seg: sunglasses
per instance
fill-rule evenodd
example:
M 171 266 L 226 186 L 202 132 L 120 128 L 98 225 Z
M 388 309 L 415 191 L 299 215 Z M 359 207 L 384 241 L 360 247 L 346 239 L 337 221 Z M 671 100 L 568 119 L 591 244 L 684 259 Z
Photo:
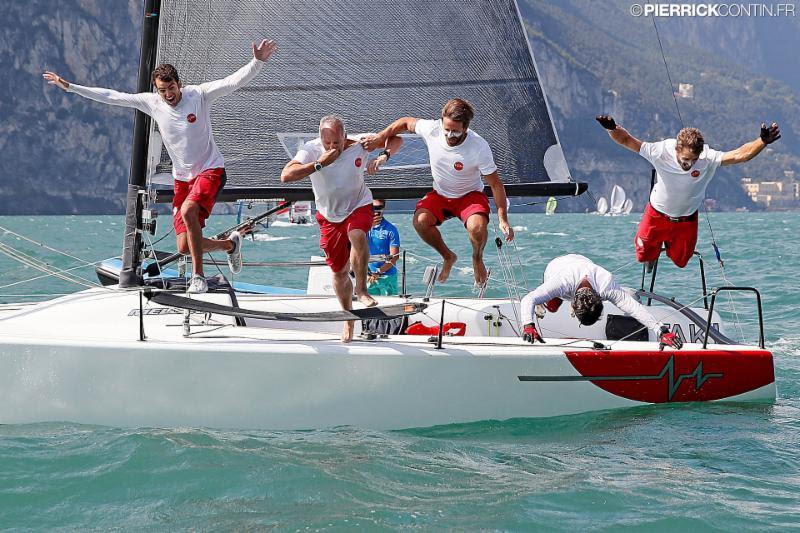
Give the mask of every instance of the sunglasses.
M 383 211 L 384 210 L 384 206 L 374 206 L 373 204 L 372 209 L 374 213 L 379 213 Z

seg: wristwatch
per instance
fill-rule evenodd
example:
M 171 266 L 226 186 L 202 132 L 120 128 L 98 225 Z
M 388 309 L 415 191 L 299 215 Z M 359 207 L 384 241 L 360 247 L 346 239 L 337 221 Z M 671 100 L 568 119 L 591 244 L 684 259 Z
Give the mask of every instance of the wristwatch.
M 321 171 L 323 167 L 321 163 L 319 161 L 315 161 L 314 164 L 314 170 L 317 172 Z
M 385 155 L 388 162 L 388 159 L 389 161 L 391 155 L 389 151 L 387 149 L 383 149 L 378 155 L 378 157 Z

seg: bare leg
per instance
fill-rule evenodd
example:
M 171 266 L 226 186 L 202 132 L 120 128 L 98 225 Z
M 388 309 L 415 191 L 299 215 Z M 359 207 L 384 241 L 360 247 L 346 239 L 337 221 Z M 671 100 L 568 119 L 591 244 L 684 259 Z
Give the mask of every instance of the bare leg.
M 415 212 L 413 222 L 415 229 L 423 241 L 435 249 L 443 257 L 443 266 L 437 281 L 442 282 L 446 281 L 449 276 L 451 270 L 457 260 L 457 256 L 446 245 L 436 225 L 436 220 L 433 214 L 427 209 L 420 209 Z
M 202 276 L 204 271 L 202 261 L 204 252 L 211 251 L 230 251 L 234 244 L 228 240 L 220 240 L 204 238 L 202 235 L 202 230 L 199 219 L 200 207 L 195 201 L 187 200 L 181 205 L 181 215 L 187 229 L 186 233 L 181 234 L 177 236 L 177 244 L 178 250 L 182 253 L 189 253 L 192 260 L 193 274 Z
M 333 272 L 333 287 L 338 300 L 343 310 L 348 310 L 352 309 L 352 304 L 353 286 L 350 280 L 349 273 L 350 267 L 349 263 L 338 272 Z M 347 321 L 344 325 L 341 337 L 342 342 L 346 343 L 352 340 L 354 329 L 354 321 Z
M 367 307 L 372 307 L 377 305 L 377 301 L 367 292 L 367 266 L 369 259 L 369 245 L 365 233 L 360 230 L 352 230 L 347 234 L 351 244 L 350 260 L 355 277 L 355 293 L 358 300 Z
M 488 221 L 487 216 L 477 213 L 470 216 L 467 220 L 466 227 L 473 250 L 472 259 L 475 282 L 481 286 L 486 282 L 488 275 L 483 259 L 483 254 L 488 238 Z

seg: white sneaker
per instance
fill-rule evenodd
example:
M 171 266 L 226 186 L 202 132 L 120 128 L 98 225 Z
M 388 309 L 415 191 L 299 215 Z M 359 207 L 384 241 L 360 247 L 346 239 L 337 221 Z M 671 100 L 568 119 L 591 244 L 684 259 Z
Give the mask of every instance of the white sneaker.
M 233 249 L 228 254 L 228 263 L 230 271 L 234 274 L 237 274 L 241 272 L 243 259 L 242 254 L 242 235 L 237 231 L 235 231 L 230 234 L 229 239 L 233 244 Z
M 198 275 L 193 275 L 191 279 L 187 289 L 187 293 L 192 294 L 199 294 L 208 292 L 208 287 L 206 279 L 202 276 Z

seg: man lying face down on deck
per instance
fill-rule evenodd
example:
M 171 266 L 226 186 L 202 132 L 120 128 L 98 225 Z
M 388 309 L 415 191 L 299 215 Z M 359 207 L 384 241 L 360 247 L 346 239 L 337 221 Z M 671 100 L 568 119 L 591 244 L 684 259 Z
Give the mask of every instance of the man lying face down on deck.
M 612 274 L 582 255 L 570 254 L 555 258 L 547 266 L 544 273 L 544 282 L 521 300 L 521 308 L 523 327 L 523 339 L 531 343 L 536 341 L 545 342 L 534 326 L 534 315 L 545 316 L 535 308 L 541 305 L 551 312 L 555 312 L 565 300 L 571 300 L 572 313 L 582 325 L 592 325 L 600 319 L 603 309 L 603 300 L 609 301 L 627 315 L 631 316 L 654 332 L 659 340 L 660 348 L 667 346 L 679 349 L 683 346 L 682 340 L 675 333 L 669 332 L 668 328 L 656 320 L 646 308 L 635 300 L 619 286 Z
M 369 258 L 369 245 L 366 236 L 373 223 L 372 194 L 362 178 L 366 167 L 369 174 L 373 174 L 388 160 L 391 153 L 399 149 L 403 139 L 394 135 L 388 138 L 380 155 L 367 166 L 368 152 L 357 140 L 348 138 L 343 120 L 335 115 L 327 115 L 320 120 L 319 137 L 304 144 L 281 173 L 281 182 L 286 183 L 297 181 L 310 176 L 317 209 L 316 217 L 320 228 L 320 246 L 326 255 L 326 262 L 333 272 L 333 288 L 343 309 L 351 310 L 354 290 L 349 275 L 351 267 L 355 275 L 355 294 L 358 300 L 368 308 L 378 304 L 367 292 L 367 266 Z M 355 321 L 346 321 L 341 338 L 344 343 L 352 340 Z
M 443 262 L 438 281 L 445 282 L 457 260 L 456 254 L 446 245 L 438 228 L 447 218 L 458 217 L 466 228 L 472 247 L 472 261 L 475 283 L 480 286 L 486 283 L 489 276 L 482 258 L 488 238 L 490 207 L 488 198 L 484 192 L 484 178 L 491 188 L 499 220 L 499 226 L 508 241 L 513 239 L 514 233 L 507 219 L 507 200 L 504 186 L 499 176 L 489 143 L 468 127 L 475 114 L 470 102 L 455 97 L 446 103 L 438 120 L 426 120 L 410 117 L 400 118 L 374 136 L 365 138 L 361 143 L 368 149 L 374 149 L 384 144 L 389 137 L 405 132 L 417 133 L 426 144 L 428 150 L 434 190 L 417 203 L 413 221 L 414 227 L 421 238 L 442 256 Z
M 242 268 L 241 235 L 234 231 L 228 239 L 222 240 L 204 238 L 201 231 L 226 181 L 225 164 L 224 159 L 213 138 L 210 112 L 212 104 L 218 99 L 232 93 L 253 79 L 277 48 L 273 41 L 264 40 L 258 45 L 252 44 L 253 58 L 243 67 L 223 79 L 194 85 L 182 86 L 177 70 L 171 64 L 161 64 L 152 73 L 152 82 L 158 92 L 130 94 L 102 88 L 86 87 L 69 82 L 53 72 L 46 71 L 43 76 L 46 81 L 64 90 L 101 103 L 134 108 L 152 117 L 156 122 L 164 144 L 171 160 L 174 181 L 173 220 L 179 253 L 191 255 L 193 272 L 187 291 L 191 293 L 205 293 L 207 289 L 202 260 L 204 252 L 227 251 L 230 271 L 236 275 Z
M 634 240 L 637 261 L 648 264 L 648 271 L 661 254 L 662 246 L 666 246 L 666 253 L 676 266 L 683 269 L 692 257 L 697 242 L 698 210 L 705 197 L 706 188 L 719 167 L 747 162 L 755 157 L 767 146 L 780 138 L 780 132 L 777 122 L 768 127 L 761 123 L 760 137 L 726 153 L 712 149 L 705 142 L 702 133 L 695 128 L 683 128 L 674 139 L 668 139 L 657 142 L 644 142 L 634 137 L 610 116 L 603 115 L 596 118 L 615 142 L 639 154 L 650 162 L 656 170 L 656 179 Z

